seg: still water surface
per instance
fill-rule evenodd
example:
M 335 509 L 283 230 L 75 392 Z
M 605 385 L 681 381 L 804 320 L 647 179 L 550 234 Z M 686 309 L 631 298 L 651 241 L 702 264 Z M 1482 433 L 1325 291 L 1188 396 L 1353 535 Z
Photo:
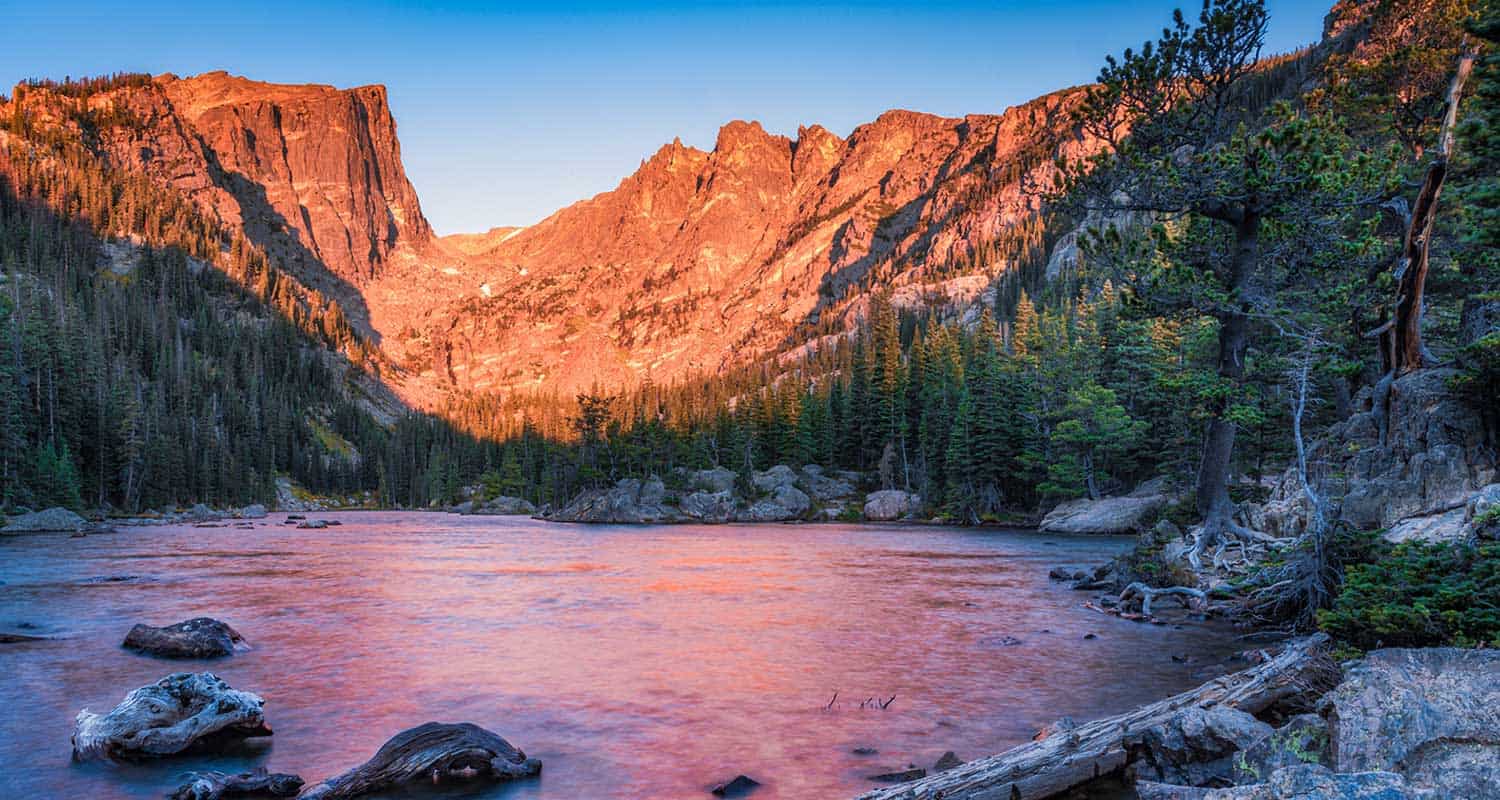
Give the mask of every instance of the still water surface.
M 1230 631 L 1134 624 L 1082 609 L 1084 597 L 1046 579 L 1050 566 L 1093 563 L 1124 550 L 1128 541 L 987 530 L 853 526 L 600 527 L 552 525 L 524 519 L 371 512 L 324 515 L 345 524 L 324 530 L 294 530 L 274 515 L 252 530 L 157 527 L 75 539 L 50 535 L 0 538 L 0 629 L 57 636 L 51 641 L 0 646 L 0 797 L 160 798 L 187 769 L 268 767 L 316 781 L 367 759 L 391 734 L 425 721 L 473 721 L 498 733 L 546 764 L 540 780 L 458 796 L 493 798 L 708 798 L 707 787 L 743 772 L 765 783 L 756 800 L 846 798 L 872 787 L 866 776 L 914 764 L 929 767 L 946 749 L 968 759 L 1016 745 L 1059 716 L 1094 718 L 1189 687 L 1205 677 L 1208 659 L 1176 664 L 1172 653 L 1223 654 L 1233 649 Z M 236 756 L 174 759 L 134 765 L 72 765 L 68 756 L 72 719 L 79 709 L 108 710 L 131 689 L 184 669 L 212 669 L 235 687 L 261 693 L 275 737 Z M 167 624 L 196 616 L 221 617 L 245 635 L 254 649 L 215 662 L 168 662 L 133 654 L 117 646 L 133 623 Z M 893 696 L 888 709 L 859 708 L 861 699 Z M 857 757 L 855 747 L 876 748 L 879 755 Z

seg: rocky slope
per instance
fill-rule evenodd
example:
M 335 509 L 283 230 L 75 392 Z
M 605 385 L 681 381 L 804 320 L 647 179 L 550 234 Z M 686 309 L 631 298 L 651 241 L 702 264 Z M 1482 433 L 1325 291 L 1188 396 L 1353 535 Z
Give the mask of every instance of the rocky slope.
M 995 115 L 952 119 L 894 110 L 842 138 L 819 126 L 802 128 L 795 139 L 768 133 L 758 123 L 733 121 L 720 130 L 714 149 L 706 152 L 675 141 L 661 148 L 615 189 L 564 209 L 535 226 L 479 240 L 496 242 L 488 251 L 457 240 L 443 263 L 414 262 L 385 274 L 365 295 L 389 353 L 428 383 L 478 390 L 554 388 L 564 392 L 721 369 L 832 330 L 859 313 L 870 286 L 889 287 L 906 304 L 947 296 L 967 301 L 983 293 L 1023 245 L 1040 246 L 1033 214 L 1038 199 L 1022 191 L 1022 175 L 1046 177 L 1054 157 L 1086 146 L 1066 122 L 1077 91 L 1063 91 Z
M 336 298 L 359 328 L 370 331 L 358 288 L 377 276 L 392 259 L 427 251 L 433 235 L 403 168 L 395 123 L 382 85 L 341 90 L 321 85 L 278 85 L 214 72 L 186 78 L 168 74 L 80 96 L 51 86 L 19 86 L 0 113 L 8 118 L 20 108 L 37 128 L 58 125 L 82 136 L 114 166 L 136 170 L 181 192 L 217 220 L 242 231 L 305 284 Z M 80 107 L 95 116 L 85 123 Z

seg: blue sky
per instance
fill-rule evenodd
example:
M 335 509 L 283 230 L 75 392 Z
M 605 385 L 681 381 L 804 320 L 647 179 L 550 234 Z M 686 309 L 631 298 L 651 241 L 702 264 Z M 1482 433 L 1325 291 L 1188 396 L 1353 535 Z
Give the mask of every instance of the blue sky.
M 818 3 L 360 3 L 301 2 L 209 3 L 0 0 L 0 84 L 7 88 L 24 78 L 90 75 L 122 70 L 187 74 L 220 69 L 266 81 L 352 86 L 379 82 L 388 86 L 408 170 L 430 220 L 440 233 L 483 230 L 495 225 L 532 223 L 568 203 L 612 188 L 661 145 L 680 135 L 684 143 L 708 150 L 724 121 L 757 119 L 773 132 L 795 135 L 798 124 L 819 123 L 841 135 L 893 107 L 943 114 L 993 113 L 1051 90 L 1092 80 L 1104 56 L 1159 33 L 1175 5 L 1197 7 L 1195 0 L 1076 0 L 1069 2 L 834 0 Z M 1317 39 L 1330 0 L 1271 0 L 1270 52 L 1286 51 Z

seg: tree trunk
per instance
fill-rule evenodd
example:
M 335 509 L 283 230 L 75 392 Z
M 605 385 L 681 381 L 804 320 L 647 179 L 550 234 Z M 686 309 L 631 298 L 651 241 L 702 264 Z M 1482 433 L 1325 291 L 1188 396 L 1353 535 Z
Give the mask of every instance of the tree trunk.
M 1444 183 L 1453 148 L 1453 131 L 1464 84 L 1473 67 L 1475 55 L 1471 50 L 1462 55 L 1448 93 L 1448 106 L 1439 136 L 1438 156 L 1429 167 L 1413 207 L 1400 258 L 1397 263 L 1398 294 L 1394 323 L 1391 329 L 1391 367 L 1397 377 L 1425 366 L 1427 361 L 1421 333 L 1421 325 L 1424 309 L 1425 280 L 1429 269 L 1429 247 L 1434 225 L 1437 202 Z
M 1207 426 L 1196 488 L 1196 499 L 1203 522 L 1200 534 L 1190 555 L 1195 564 L 1205 550 L 1216 543 L 1223 532 L 1231 528 L 1234 508 L 1228 490 L 1235 436 L 1235 423 L 1227 417 L 1234 397 L 1228 395 L 1217 401 L 1214 413 Z M 1239 387 L 1244 376 L 1249 324 L 1249 316 L 1241 298 L 1252 274 L 1257 256 L 1260 217 L 1247 212 L 1236 224 L 1230 287 L 1233 306 L 1220 314 L 1219 348 L 1217 374 L 1224 381 Z
M 1149 729 L 1167 725 L 1194 712 L 1223 706 L 1254 714 L 1281 703 L 1297 704 L 1337 682 L 1337 666 L 1326 656 L 1328 637 L 1321 633 L 1289 644 L 1280 654 L 1256 666 L 1212 680 L 1197 688 L 1116 716 L 1099 719 L 1071 729 L 1057 731 L 1025 745 L 912 782 L 872 791 L 860 796 L 859 800 L 1040 800 L 1054 797 L 1106 775 L 1116 774 L 1137 758 L 1130 741 Z

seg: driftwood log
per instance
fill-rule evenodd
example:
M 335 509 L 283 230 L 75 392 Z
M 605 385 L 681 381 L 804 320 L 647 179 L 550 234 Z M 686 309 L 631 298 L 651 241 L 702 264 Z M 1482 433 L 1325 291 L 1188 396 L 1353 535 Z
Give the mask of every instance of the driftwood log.
M 188 781 L 169 796 L 169 800 L 217 800 L 235 797 L 295 797 L 304 783 L 300 776 L 280 773 L 269 773 L 265 768 L 259 768 L 250 773 L 230 774 L 220 772 L 203 772 L 190 775 Z
M 135 625 L 128 633 L 121 646 L 128 649 L 168 658 L 213 658 L 231 655 L 239 648 L 249 648 L 241 635 L 226 623 L 207 617 L 199 617 L 165 627 L 154 627 L 142 624 Z
M 236 690 L 212 673 L 174 673 L 151 685 L 131 691 L 119 705 L 106 714 L 96 714 L 84 709 L 78 714 L 72 739 L 74 760 L 84 761 L 102 758 L 132 758 L 168 756 L 192 750 L 210 749 L 246 738 L 268 736 L 272 734 L 263 717 L 263 699 L 254 693 Z
M 300 796 L 300 800 L 344 800 L 417 782 L 434 783 L 475 780 L 503 781 L 536 776 L 543 766 L 538 759 L 530 758 L 498 735 L 470 723 L 448 724 L 430 722 L 398 734 L 381 747 L 369 761 L 336 777 L 311 787 Z
M 1120 773 L 1133 757 L 1127 741 L 1134 732 L 1169 723 L 1188 709 L 1228 706 L 1252 714 L 1307 694 L 1310 687 L 1322 682 L 1333 665 L 1326 655 L 1328 637 L 1318 634 L 1289 644 L 1278 655 L 1246 670 L 1222 676 L 1199 687 L 1126 713 L 1082 724 L 997 755 L 971 761 L 953 769 L 916 781 L 865 793 L 861 800 L 1043 800 L 1107 775 Z

